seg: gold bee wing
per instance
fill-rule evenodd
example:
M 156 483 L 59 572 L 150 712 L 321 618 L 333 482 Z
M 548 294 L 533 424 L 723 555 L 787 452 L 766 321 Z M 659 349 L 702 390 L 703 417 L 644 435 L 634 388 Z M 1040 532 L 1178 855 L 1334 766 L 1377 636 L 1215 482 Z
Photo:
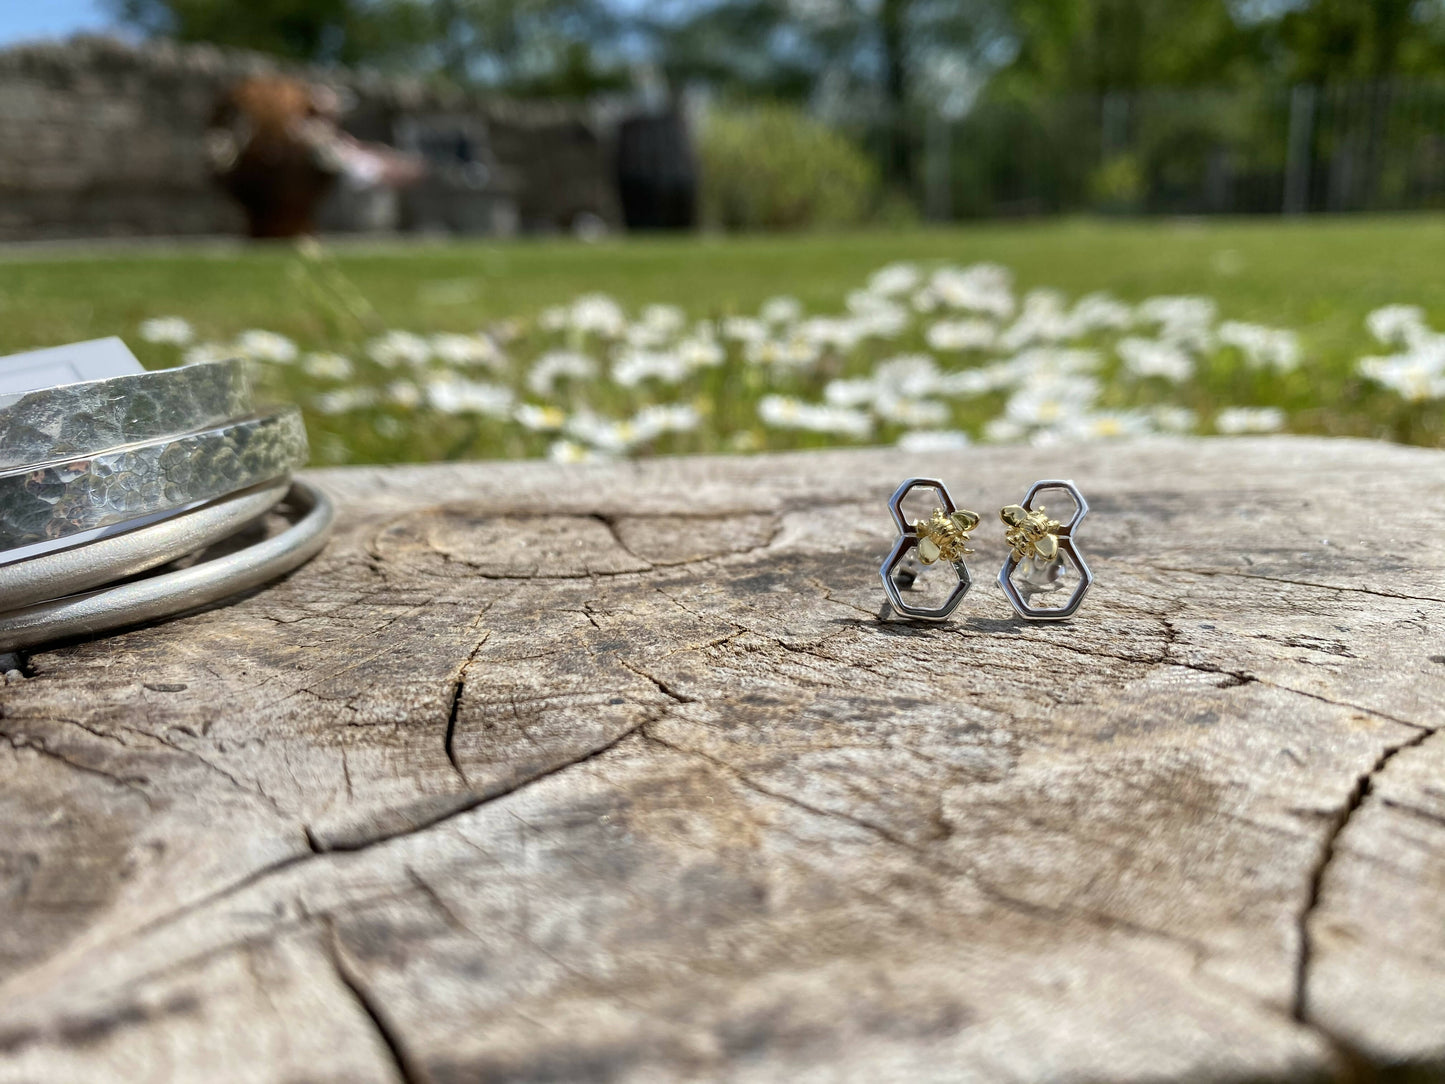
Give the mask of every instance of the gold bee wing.
M 951 514 L 950 518 L 961 531 L 968 532 L 977 527 L 980 521 L 980 517 L 972 511 L 961 509 Z

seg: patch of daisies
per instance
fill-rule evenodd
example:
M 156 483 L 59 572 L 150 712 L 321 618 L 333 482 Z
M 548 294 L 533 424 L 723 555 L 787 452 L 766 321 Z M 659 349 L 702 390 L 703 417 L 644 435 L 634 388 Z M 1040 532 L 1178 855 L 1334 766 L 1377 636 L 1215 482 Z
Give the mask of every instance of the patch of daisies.
M 1159 296 L 1132 305 L 1103 292 L 1072 298 L 1052 288 L 1018 292 L 1009 269 L 986 263 L 963 267 L 894 263 L 875 272 L 833 312 L 811 312 L 793 297 L 772 297 L 755 312 L 698 317 L 677 306 L 651 303 L 632 312 L 606 293 L 590 293 L 531 317 L 500 321 L 474 333 L 423 334 L 391 329 L 345 349 L 307 351 L 276 332 L 249 329 L 230 342 L 200 342 L 184 319 L 163 316 L 141 324 L 142 339 L 174 345 L 188 362 L 239 355 L 304 374 L 308 409 L 326 417 L 367 412 L 382 435 L 399 439 L 429 416 L 462 416 L 530 438 L 526 446 L 566 461 L 645 454 L 670 435 L 707 431 L 700 447 L 748 450 L 794 445 L 806 434 L 820 434 L 826 443 L 894 443 L 913 450 L 953 450 L 976 440 L 1049 444 L 1192 432 L 1267 433 L 1285 429 L 1289 418 L 1277 406 L 1213 405 L 1219 396 L 1200 393 L 1203 382 L 1224 372 L 1257 381 L 1288 377 L 1305 363 L 1298 336 L 1291 330 L 1220 318 L 1216 303 L 1205 296 Z M 1445 398 L 1445 334 L 1434 332 L 1416 308 L 1394 305 L 1369 315 L 1369 333 L 1396 352 L 1361 360 L 1359 373 L 1408 399 Z
M 1408 305 L 1389 305 L 1371 312 L 1366 320 L 1367 329 L 1378 343 L 1395 352 L 1362 358 L 1357 365 L 1360 375 L 1394 392 L 1409 402 L 1445 399 L 1445 334 L 1431 329 L 1421 308 Z

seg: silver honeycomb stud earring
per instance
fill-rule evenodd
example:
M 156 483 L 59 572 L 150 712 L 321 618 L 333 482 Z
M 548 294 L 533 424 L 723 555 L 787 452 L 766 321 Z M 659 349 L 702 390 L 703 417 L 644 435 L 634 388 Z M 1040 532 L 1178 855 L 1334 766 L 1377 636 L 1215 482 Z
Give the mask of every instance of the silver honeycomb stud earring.
M 999 583 L 1018 616 L 1031 621 L 1064 620 L 1075 614 L 1093 582 L 1093 575 L 1075 545 L 1074 532 L 1089 510 L 1086 501 L 1074 482 L 1065 480 L 1039 480 L 1032 485 L 1021 504 L 1007 506 L 1000 511 L 1010 552 L 999 574 Z M 1062 492 L 1072 501 L 1075 510 L 1066 523 L 1051 518 L 1040 498 L 1050 492 Z
M 958 509 L 943 483 L 936 479 L 912 478 L 902 482 L 889 501 L 889 511 L 900 535 L 880 569 L 886 599 L 879 616 L 886 620 L 892 613 L 915 620 L 939 622 L 948 620 L 973 583 L 963 555 L 973 552 L 967 548 L 968 534 L 979 522 L 979 516 L 971 511 Z M 950 565 L 958 581 L 942 604 L 933 608 L 911 605 L 903 599 L 902 592 L 912 586 L 917 574 L 915 560 L 927 566 L 941 561 Z M 902 509 L 903 500 L 915 489 L 933 489 L 938 502 L 930 518 L 909 524 Z

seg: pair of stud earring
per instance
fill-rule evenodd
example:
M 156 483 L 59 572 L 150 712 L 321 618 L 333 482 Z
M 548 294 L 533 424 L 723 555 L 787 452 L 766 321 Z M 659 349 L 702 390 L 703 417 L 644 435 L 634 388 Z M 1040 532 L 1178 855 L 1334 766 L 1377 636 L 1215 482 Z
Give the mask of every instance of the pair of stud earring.
M 893 613 L 916 620 L 942 622 L 953 614 L 973 582 L 965 561 L 970 533 L 981 522 L 977 513 L 957 507 L 944 484 L 937 479 L 911 478 L 902 483 L 889 501 L 889 510 L 900 535 L 880 570 L 886 597 L 881 618 Z M 1088 504 L 1074 482 L 1065 480 L 1039 480 L 1032 485 L 1020 504 L 1006 506 L 999 512 L 1010 550 L 997 579 L 1018 616 L 1031 621 L 1064 620 L 1078 610 L 1094 578 L 1075 544 L 1074 532 L 1088 511 Z M 958 581 L 941 604 L 933 608 L 911 604 L 902 596 L 918 578 L 918 565 L 949 564 Z M 908 523 L 902 508 L 904 499 L 915 489 L 933 489 L 938 502 L 930 518 Z M 1066 522 L 1051 518 L 1041 498 L 1052 492 L 1064 494 L 1075 508 Z

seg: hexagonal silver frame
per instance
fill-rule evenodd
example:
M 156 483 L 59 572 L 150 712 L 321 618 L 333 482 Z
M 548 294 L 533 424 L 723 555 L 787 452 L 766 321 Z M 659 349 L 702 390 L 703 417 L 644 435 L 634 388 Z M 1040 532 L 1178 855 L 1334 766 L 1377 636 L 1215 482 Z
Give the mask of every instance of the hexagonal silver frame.
M 913 527 L 906 520 L 901 506 L 908 493 L 917 488 L 933 488 L 946 513 L 951 515 L 958 509 L 942 481 L 928 478 L 909 478 L 900 485 L 888 502 L 890 514 L 901 535 L 879 569 L 889 606 L 901 616 L 917 620 L 937 622 L 946 621 L 957 608 L 972 585 L 971 575 L 963 559 L 950 563 L 959 583 L 939 607 L 932 608 L 913 606 L 904 601 L 898 585 L 893 578 L 898 567 L 916 547 L 920 539 Z
M 1062 607 L 1044 608 L 1029 606 L 1010 577 L 1019 564 L 1011 551 L 1000 572 L 998 580 L 1006 597 L 1019 616 L 1031 621 L 1052 621 L 1069 619 L 1078 610 L 1093 581 L 1093 574 L 1074 544 L 1073 533 L 1088 512 L 1087 502 L 1073 480 L 1037 480 L 1029 490 L 1021 505 L 1032 512 L 1034 499 L 1042 492 L 1050 490 L 1063 490 L 1069 494 L 1075 505 L 1075 512 L 1068 522 L 1058 531 L 1059 549 L 1071 559 L 1079 573 L 1080 581 L 1066 604 Z

